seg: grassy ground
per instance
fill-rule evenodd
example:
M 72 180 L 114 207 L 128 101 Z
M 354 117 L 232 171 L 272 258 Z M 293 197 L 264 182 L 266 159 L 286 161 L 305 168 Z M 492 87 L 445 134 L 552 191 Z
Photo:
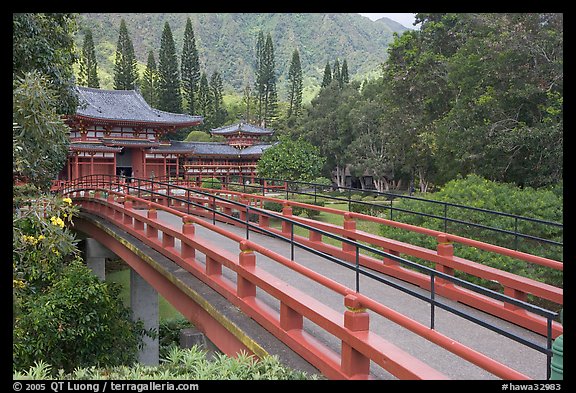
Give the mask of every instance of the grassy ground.
M 125 305 L 129 307 L 130 305 L 130 269 L 128 268 L 122 269 L 107 273 L 106 278 L 106 282 L 116 282 L 122 286 L 121 297 Z M 166 319 L 183 318 L 182 316 L 169 302 L 159 295 L 159 317 L 161 320 Z

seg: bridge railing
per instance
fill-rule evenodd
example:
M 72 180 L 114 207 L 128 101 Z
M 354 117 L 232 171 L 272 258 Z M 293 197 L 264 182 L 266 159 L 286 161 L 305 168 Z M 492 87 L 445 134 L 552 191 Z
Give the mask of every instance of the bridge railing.
M 379 192 L 375 190 L 362 190 L 354 188 L 298 181 L 290 181 L 266 178 L 256 178 L 255 183 L 244 184 L 241 177 L 241 187 L 243 192 L 259 193 L 263 195 L 274 190 L 267 189 L 266 184 L 275 184 L 279 186 L 276 192 L 282 192 L 286 199 L 293 199 L 294 195 L 301 195 L 313 198 L 348 204 L 348 210 L 351 211 L 356 206 L 367 208 L 380 212 L 387 212 L 389 219 L 398 221 L 398 216 L 402 214 L 430 218 L 442 223 L 443 232 L 450 233 L 451 224 L 456 224 L 457 228 L 451 228 L 453 231 L 463 227 L 480 229 L 486 233 L 499 234 L 503 238 L 513 238 L 512 245 L 513 250 L 519 250 L 523 240 L 528 240 L 535 243 L 548 246 L 552 254 L 561 254 L 563 247 L 562 241 L 535 235 L 522 228 L 534 228 L 539 232 L 544 231 L 553 232 L 561 238 L 563 231 L 563 224 L 561 223 L 465 205 L 423 198 L 411 195 L 389 192 Z M 457 216 L 467 216 L 466 212 L 479 213 L 489 221 L 495 218 L 502 218 L 502 226 L 498 227 L 484 224 L 480 221 L 472 221 L 455 217 Z M 429 213 L 422 211 L 408 209 L 405 204 L 398 205 L 396 201 L 416 201 L 431 207 L 437 206 L 437 212 Z M 377 203 L 354 199 L 353 195 L 358 193 L 386 199 L 387 203 Z M 223 187 L 230 188 L 235 183 L 223 183 Z
M 403 320 L 402 316 L 391 314 L 387 308 L 361 294 L 358 277 L 361 275 L 391 286 L 427 302 L 431 304 L 430 329 L 404 320 L 405 326 L 432 341 L 438 343 L 446 343 L 445 339 L 434 333 L 435 307 L 449 311 L 545 354 L 550 361 L 553 319 L 557 319 L 558 314 L 535 306 L 515 298 L 486 289 L 457 278 L 449 274 L 422 266 L 393 254 L 360 243 L 354 240 L 315 227 L 302 222 L 289 215 L 280 215 L 251 205 L 248 199 L 254 196 L 240 193 L 232 194 L 237 200 L 230 199 L 230 194 L 226 198 L 206 191 L 141 179 L 129 183 L 118 181 L 113 177 L 98 177 L 92 176 L 68 185 L 64 192 L 99 190 L 119 195 L 131 195 L 130 199 L 144 203 L 149 203 L 173 211 L 198 214 L 203 211 L 205 216 L 212 217 L 213 226 L 216 220 L 235 223 L 246 227 L 246 240 L 249 241 L 250 230 L 291 241 L 291 260 L 293 260 L 293 247 L 298 247 L 321 256 L 355 272 L 357 285 L 354 292 L 355 298 L 348 301 L 357 305 L 366 307 L 398 323 Z M 541 316 L 547 320 L 547 346 L 543 347 L 507 332 L 450 306 L 437 299 L 436 295 L 449 285 L 456 285 L 502 302 L 512 307 Z M 423 296 L 401 285 L 394 283 L 376 272 L 361 265 L 360 249 L 380 256 L 382 259 L 407 266 L 429 276 L 429 297 Z M 310 231 L 311 237 L 317 239 L 323 236 L 339 240 L 356 261 L 352 262 L 336 257 L 297 240 L 293 230 L 296 225 Z M 271 218 L 282 221 L 284 235 L 263 224 L 262 217 Z M 486 359 L 479 360 L 473 355 L 459 354 L 471 362 L 484 364 Z M 257 214 L 260 219 L 257 225 L 250 220 L 250 214 Z M 149 202 L 154 199 L 164 204 Z M 263 249 L 259 251 L 265 255 L 268 251 Z M 234 209 L 239 216 L 232 214 Z M 258 248 L 251 244 L 251 248 Z

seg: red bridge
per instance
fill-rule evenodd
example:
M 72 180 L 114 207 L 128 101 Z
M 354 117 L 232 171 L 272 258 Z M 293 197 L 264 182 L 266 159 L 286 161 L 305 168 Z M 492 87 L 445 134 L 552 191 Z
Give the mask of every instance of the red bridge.
M 563 289 L 455 256 L 452 248 L 458 243 L 562 271 L 563 263 L 450 234 L 413 226 L 382 218 L 266 196 L 231 191 L 203 189 L 189 185 L 133 179 L 129 184 L 115 176 L 93 175 L 60 185 L 59 191 L 81 207 L 81 214 L 74 222 L 74 229 L 95 239 L 129 264 L 131 268 L 200 330 L 223 352 L 233 356 L 243 350 L 258 357 L 273 353 L 289 366 L 303 365 L 332 379 L 547 379 L 550 375 L 552 341 L 564 332 L 557 313 L 528 303 L 528 296 L 562 306 Z M 358 230 L 355 226 L 362 221 L 370 221 L 430 236 L 437 240 L 437 249 L 428 249 Z M 292 215 L 294 206 L 342 215 L 342 225 L 335 225 Z M 499 283 L 503 289 L 500 293 L 455 277 L 455 271 Z M 263 208 L 265 201 L 282 203 L 282 213 L 276 213 Z M 407 260 L 400 255 L 412 256 L 434 264 L 435 270 Z

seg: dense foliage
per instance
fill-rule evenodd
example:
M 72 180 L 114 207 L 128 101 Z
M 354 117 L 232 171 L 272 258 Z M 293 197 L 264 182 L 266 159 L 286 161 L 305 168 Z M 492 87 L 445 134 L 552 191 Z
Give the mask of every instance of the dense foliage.
M 86 29 L 85 32 L 81 55 L 79 59 L 78 85 L 94 88 L 100 88 L 98 73 L 98 66 L 95 51 L 92 33 L 91 29 Z
M 473 172 L 488 179 L 535 187 L 552 185 L 562 180 L 563 158 L 563 14 L 482 14 L 453 14 L 417 14 L 422 28 L 396 37 L 389 50 L 389 58 L 382 66 L 382 78 L 364 82 L 360 88 L 338 88 L 333 81 L 326 84 L 311 104 L 297 131 L 320 148 L 322 154 L 329 159 L 326 171 L 334 170 L 333 177 L 341 186 L 344 167 L 357 176 L 371 176 L 376 189 L 384 190 L 416 183 L 422 192 L 443 184 L 459 175 L 465 176 Z
M 40 360 L 70 372 L 78 366 L 113 365 L 130 364 L 135 360 L 143 332 L 141 323 L 132 322 L 130 310 L 124 306 L 119 296 L 119 288 L 100 281 L 81 260 L 75 237 L 68 227 L 77 211 L 77 207 L 73 206 L 70 199 L 31 193 L 31 186 L 26 186 L 26 192 L 15 191 L 13 226 L 13 293 L 14 309 L 13 332 L 13 371 L 28 369 Z
M 395 205 L 394 220 L 432 229 L 443 231 L 536 255 L 563 261 L 562 247 L 548 245 L 532 239 L 514 236 L 515 232 L 540 238 L 553 240 L 563 243 L 563 229 L 553 225 L 544 225 L 528 218 L 559 223 L 563 223 L 563 195 L 561 186 L 537 189 L 527 188 L 521 189 L 514 185 L 490 181 L 475 175 L 470 175 L 465 178 L 450 181 L 439 191 L 429 195 L 425 198 L 450 204 L 436 204 L 424 201 L 404 199 Z M 455 247 L 455 255 L 503 270 L 522 275 L 557 286 L 563 287 L 562 272 L 463 246 L 459 245 Z M 437 240 L 432 237 L 418 234 L 386 226 L 381 226 L 380 233 L 384 236 L 413 244 L 435 249 Z M 444 221 L 445 215 L 452 220 L 468 222 L 509 232 L 499 232 L 453 221 Z M 506 215 L 495 215 L 474 208 L 499 212 L 503 211 L 529 219 L 519 220 Z M 451 206 L 451 204 L 468 206 L 464 207 Z M 410 212 L 425 213 L 418 215 Z
M 76 31 L 76 15 L 68 13 L 13 13 L 13 80 L 23 77 L 25 73 L 35 71 L 45 76 L 53 84 L 52 88 L 57 92 L 59 99 L 56 104 L 56 112 L 60 114 L 70 114 L 75 113 L 78 99 L 71 88 L 74 84 L 73 65 L 77 58 L 74 48 L 74 42 L 73 38 Z
M 106 379 L 117 380 L 185 380 L 193 381 L 200 380 L 297 380 L 318 379 L 318 376 L 295 370 L 290 369 L 282 365 L 274 355 L 261 359 L 257 359 L 242 352 L 238 357 L 229 357 L 218 353 L 213 360 L 207 360 L 206 352 L 196 347 L 189 349 L 183 349 L 173 348 L 159 366 L 145 366 L 141 365 L 94 368 L 80 367 L 70 372 L 59 371 L 54 370 L 54 366 L 45 362 L 39 362 L 25 371 L 13 373 L 13 379 L 18 380 L 32 379 L 41 380 L 55 378 L 61 380 L 102 380 Z
M 13 176 L 23 178 L 45 190 L 49 189 L 51 182 L 65 164 L 69 142 L 68 136 L 69 128 L 64 123 L 56 110 L 60 98 L 52 88 L 48 78 L 36 71 L 31 71 L 14 80 L 13 95 Z
M 319 176 L 323 167 L 324 159 L 320 156 L 317 148 L 303 139 L 292 140 L 287 136 L 280 136 L 280 142 L 265 150 L 257 164 L 257 171 L 259 176 L 265 178 L 303 181 L 308 182 L 313 180 Z

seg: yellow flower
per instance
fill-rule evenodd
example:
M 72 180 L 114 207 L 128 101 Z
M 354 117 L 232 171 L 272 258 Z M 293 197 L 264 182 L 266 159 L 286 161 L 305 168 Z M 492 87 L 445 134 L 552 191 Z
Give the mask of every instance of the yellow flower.
M 68 203 L 70 206 L 72 203 L 72 202 L 71 198 L 66 197 L 68 198 L 63 198 L 63 202 Z
M 44 235 L 39 235 L 38 237 L 38 241 L 40 241 L 46 238 L 45 237 Z
M 51 223 L 56 226 L 58 226 L 62 228 L 64 227 L 64 221 L 59 217 L 52 216 L 50 219 Z
M 25 283 L 21 280 L 17 279 L 13 279 L 13 288 L 21 288 L 25 287 Z
M 38 241 L 34 236 L 21 235 L 23 236 L 21 238 L 24 243 L 29 243 L 33 245 L 36 245 Z

